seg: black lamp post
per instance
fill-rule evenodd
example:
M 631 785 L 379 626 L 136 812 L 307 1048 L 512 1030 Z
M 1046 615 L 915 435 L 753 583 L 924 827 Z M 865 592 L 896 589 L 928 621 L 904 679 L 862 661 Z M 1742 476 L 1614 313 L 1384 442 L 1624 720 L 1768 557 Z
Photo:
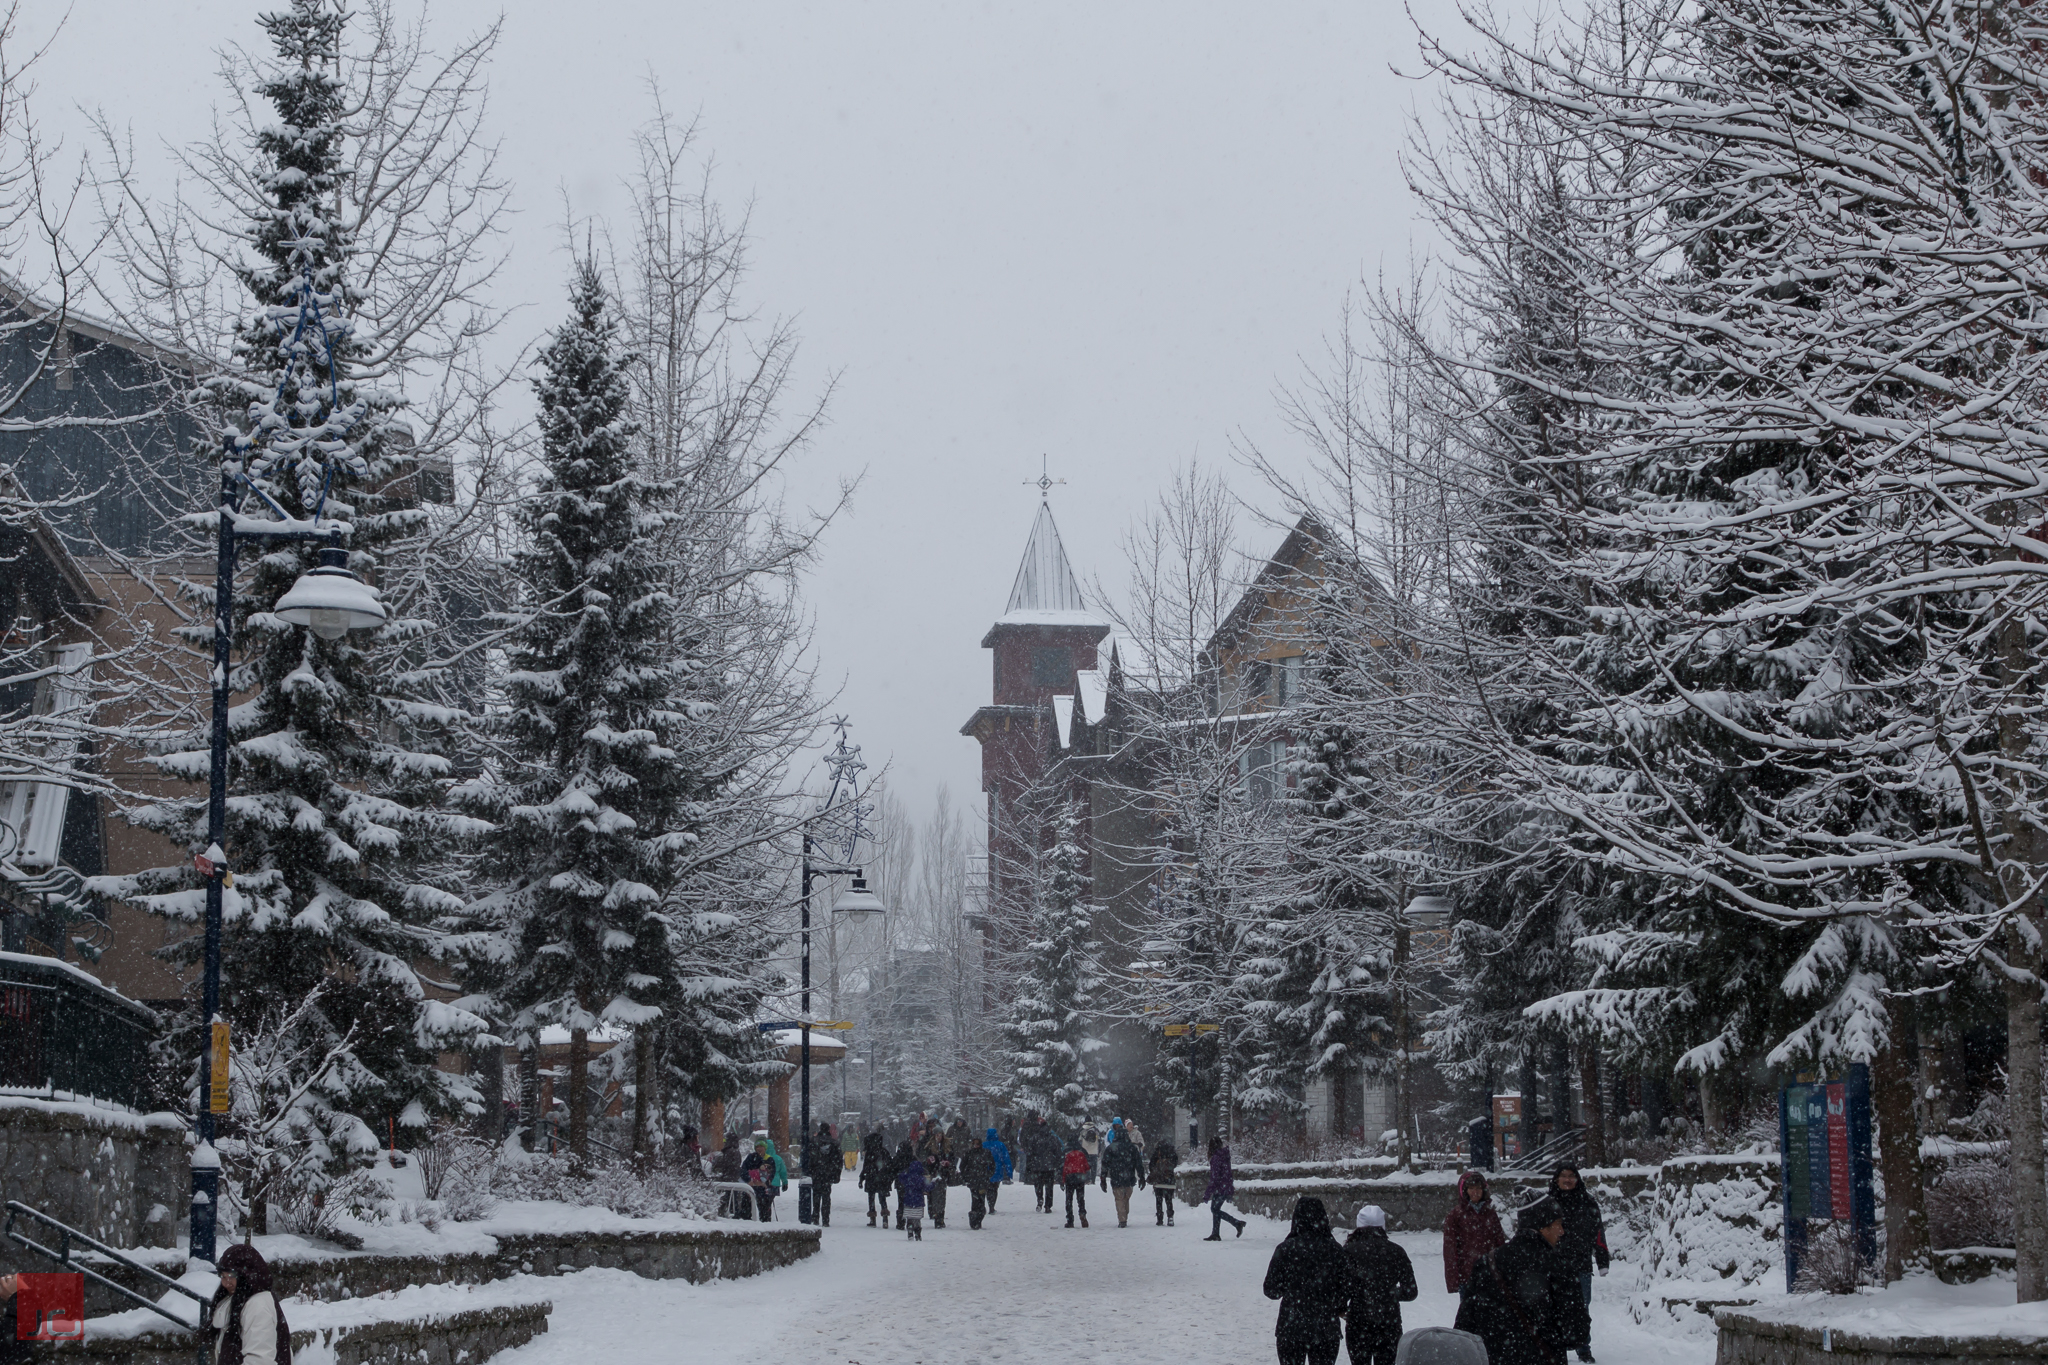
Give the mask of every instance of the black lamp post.
M 834 901 L 831 913 L 860 915 L 886 912 L 884 902 L 868 889 L 860 867 L 816 863 L 813 858 L 815 841 L 808 821 L 802 831 L 800 894 L 801 934 L 801 996 L 799 1016 L 800 1050 L 800 1106 L 798 1150 L 800 1162 L 811 1152 L 814 1139 L 810 1121 L 811 1009 L 811 895 L 817 876 L 851 874 L 852 882 Z M 861 820 L 865 808 L 858 799 L 858 773 L 864 769 L 859 747 L 846 745 L 844 718 L 834 721 L 840 737 L 825 761 L 833 776 L 832 786 L 813 819 L 832 810 L 843 783 L 847 787 L 852 819 L 844 843 L 845 859 L 850 859 L 865 830 Z M 799 1202 L 799 1221 L 808 1223 L 816 1219 L 810 1186 L 803 1186 Z
M 230 875 L 224 850 L 234 577 L 240 540 L 325 540 L 320 566 L 302 575 L 276 606 L 277 614 L 291 623 L 308 626 L 319 639 L 338 639 L 348 630 L 382 626 L 387 616 L 374 590 L 348 570 L 338 527 L 287 517 L 274 521 L 241 517 L 239 484 L 247 488 L 246 477 L 231 467 L 223 476 L 218 513 L 208 824 L 209 846 L 195 864 L 206 880 L 202 1007 L 210 1033 L 219 1018 L 223 894 Z M 219 1163 L 214 1147 L 213 1047 L 201 1051 L 197 1148 L 193 1155 L 189 1259 L 211 1263 L 215 1260 Z

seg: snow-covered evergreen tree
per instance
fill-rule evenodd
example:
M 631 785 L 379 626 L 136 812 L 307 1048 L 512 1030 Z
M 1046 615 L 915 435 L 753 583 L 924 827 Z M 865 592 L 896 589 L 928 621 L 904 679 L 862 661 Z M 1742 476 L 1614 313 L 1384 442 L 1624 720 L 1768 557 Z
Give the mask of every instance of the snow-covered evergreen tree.
M 1093 1011 L 1100 986 L 1099 946 L 1093 938 L 1093 906 L 1087 899 L 1086 851 L 1080 843 L 1078 812 L 1064 801 L 1051 813 L 1049 842 L 1033 870 L 1030 933 L 1002 1031 L 1010 1056 L 1010 1093 L 1020 1105 L 1046 1117 L 1058 1130 L 1071 1131 L 1091 1117 L 1099 1120 L 1116 1097 L 1102 1089 L 1096 1053 L 1102 1048 Z
M 418 967 L 440 950 L 434 920 L 461 902 L 424 870 L 475 823 L 439 808 L 449 775 L 445 731 L 460 718 L 417 698 L 418 677 L 384 677 L 374 665 L 377 650 L 431 631 L 429 621 L 392 619 L 375 635 L 323 640 L 272 615 L 272 605 L 317 558 L 317 544 L 265 541 L 236 581 L 234 691 L 248 698 L 231 711 L 226 852 L 236 877 L 224 895 L 222 1009 L 231 1024 L 281 1012 L 293 1019 L 303 1056 L 332 1059 L 316 1076 L 275 1067 L 276 1099 L 299 1090 L 283 1122 L 312 1155 L 291 1198 L 302 1198 L 350 1159 L 373 1150 L 392 1121 L 410 1129 L 476 1104 L 468 1080 L 437 1069 L 436 1052 L 461 1046 L 483 1028 L 477 1016 L 426 999 Z M 236 271 L 254 306 L 238 330 L 233 362 L 212 389 L 241 420 L 226 436 L 226 470 L 261 493 L 242 514 L 264 516 L 270 508 L 345 525 L 353 569 L 374 577 L 380 552 L 401 547 L 420 513 L 379 490 L 405 470 L 390 438 L 392 398 L 357 381 L 349 270 L 354 245 L 332 214 L 342 149 L 345 94 L 335 75 L 344 16 L 321 0 L 300 0 L 260 20 L 276 54 L 259 94 L 273 105 L 277 122 L 258 131 L 251 179 L 264 197 L 245 206 L 249 252 Z M 191 927 L 202 917 L 205 893 L 188 864 L 100 882 L 99 888 Z M 194 853 L 206 845 L 203 798 L 158 801 L 131 818 Z M 205 734 L 154 761 L 166 775 L 204 785 L 210 767 Z M 166 1044 L 181 1065 L 200 1052 L 203 1021 L 192 1015 L 175 1024 Z M 196 960 L 202 937 L 194 932 L 167 951 L 186 964 Z M 314 1009 L 292 1009 L 325 983 Z M 203 645 L 211 628 L 192 627 L 185 634 Z M 210 583 L 191 590 L 211 609 Z

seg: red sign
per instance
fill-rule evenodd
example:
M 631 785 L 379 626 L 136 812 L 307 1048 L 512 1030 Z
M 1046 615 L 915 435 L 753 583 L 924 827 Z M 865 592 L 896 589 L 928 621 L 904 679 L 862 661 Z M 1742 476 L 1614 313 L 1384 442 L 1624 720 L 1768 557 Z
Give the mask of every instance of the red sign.
M 79 1273 L 25 1273 L 17 1276 L 17 1339 L 25 1341 L 82 1341 L 84 1320 L 84 1276 Z
M 1847 1110 L 1846 1087 L 1841 1082 L 1826 1085 L 1826 1119 L 1829 1177 L 1829 1193 L 1834 1219 L 1852 1221 L 1852 1191 Z

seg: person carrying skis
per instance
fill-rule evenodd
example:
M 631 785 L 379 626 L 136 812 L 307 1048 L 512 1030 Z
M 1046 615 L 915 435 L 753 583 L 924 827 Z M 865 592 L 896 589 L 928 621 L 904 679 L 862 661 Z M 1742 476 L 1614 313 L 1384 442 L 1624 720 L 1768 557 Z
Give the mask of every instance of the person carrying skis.
M 1147 1177 L 1155 1196 L 1155 1220 L 1158 1225 L 1173 1226 L 1174 1222 L 1178 1154 L 1170 1142 L 1162 1142 L 1151 1153 L 1148 1165 Z
M 991 1125 L 986 1132 L 984 1146 L 989 1150 L 993 1165 L 993 1170 L 986 1199 L 988 1211 L 992 1213 L 996 1210 L 997 1196 L 1000 1185 L 1013 1177 L 1013 1167 L 1009 1147 L 999 1135 L 997 1129 Z
M 958 1157 L 959 1180 L 966 1187 L 970 1197 L 969 1218 L 969 1230 L 981 1230 L 986 1212 L 995 1167 L 993 1155 L 985 1144 L 976 1144 L 970 1140 Z
M 1588 1343 L 1591 1324 L 1574 1275 L 1555 1249 L 1564 1234 L 1564 1210 L 1548 1195 L 1518 1213 L 1515 1237 L 1473 1264 L 1462 1290 L 1454 1326 L 1483 1338 L 1491 1365 L 1564 1365 L 1565 1353 Z
M 1208 1144 L 1209 1174 L 1203 1198 L 1210 1205 L 1212 1213 L 1212 1233 L 1203 1240 L 1220 1241 L 1220 1227 L 1225 1220 L 1235 1225 L 1237 1237 L 1241 1237 L 1246 1225 L 1244 1221 L 1224 1212 L 1223 1206 L 1234 1194 L 1230 1151 L 1219 1133 L 1211 1137 Z
M 1133 1188 L 1142 1184 L 1144 1176 L 1143 1158 L 1122 1125 L 1112 1127 L 1111 1141 L 1102 1158 L 1102 1188 L 1113 1193 L 1119 1228 L 1126 1228 Z
M 863 1147 L 860 1186 L 868 1194 L 869 1227 L 876 1226 L 876 1212 L 879 1205 L 883 1226 L 887 1226 L 889 1215 L 888 1201 L 893 1185 L 893 1167 L 881 1127 L 877 1124 L 867 1135 Z
M 1385 1210 L 1368 1204 L 1358 1211 L 1355 1228 L 1343 1247 L 1357 1281 L 1346 1313 L 1346 1342 L 1351 1365 L 1392 1365 L 1402 1333 L 1401 1303 L 1415 1300 L 1419 1293 L 1410 1258 L 1387 1234 Z
M 1597 1202 L 1586 1187 L 1576 1167 L 1565 1163 L 1557 1168 L 1548 1192 L 1558 1203 L 1564 1214 L 1564 1234 L 1557 1246 L 1557 1252 L 1577 1278 L 1583 1300 L 1589 1311 L 1595 1262 L 1599 1276 L 1607 1275 L 1611 1257 L 1604 1237 L 1604 1225 Z M 1589 1341 L 1575 1352 L 1579 1361 L 1591 1365 L 1594 1360 Z
M 1061 1173 L 1066 1195 L 1066 1228 L 1074 1228 L 1077 1202 L 1081 1226 L 1084 1230 L 1089 1226 L 1086 1212 L 1085 1193 L 1091 1178 L 1092 1162 L 1078 1141 L 1070 1140 L 1062 1164 Z
M 1341 1247 L 1335 1242 L 1322 1200 L 1305 1196 L 1296 1202 L 1289 1234 L 1273 1252 L 1263 1286 L 1264 1296 L 1281 1301 L 1275 1329 L 1278 1357 L 1282 1365 L 1334 1365 L 1341 1341 L 1340 1319 L 1353 1298 L 1354 1275 Z
M 895 1177 L 899 1195 L 898 1217 L 908 1234 L 907 1240 L 921 1240 L 922 1225 L 926 1200 L 926 1175 L 925 1166 L 914 1150 L 910 1142 L 906 1141 L 900 1147 L 896 1159 L 900 1166 Z
M 1476 1170 L 1467 1172 L 1459 1179 L 1456 1203 L 1444 1222 L 1443 1257 L 1447 1291 L 1454 1294 L 1460 1291 L 1474 1264 L 1482 1257 L 1505 1244 L 1506 1240 L 1499 1218 L 1491 1202 L 1485 1176 Z

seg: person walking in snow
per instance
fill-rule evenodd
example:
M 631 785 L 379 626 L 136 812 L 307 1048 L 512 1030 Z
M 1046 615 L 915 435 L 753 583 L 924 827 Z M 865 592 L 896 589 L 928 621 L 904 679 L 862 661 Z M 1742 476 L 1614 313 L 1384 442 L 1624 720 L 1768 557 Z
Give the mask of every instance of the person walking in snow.
M 1173 1226 L 1174 1220 L 1178 1154 L 1169 1141 L 1152 1150 L 1148 1163 L 1147 1178 L 1155 1196 L 1155 1221 L 1157 1225 Z
M 735 1134 L 726 1136 L 722 1148 L 711 1162 L 711 1172 L 713 1180 L 729 1184 L 744 1182 L 744 1158 L 739 1146 L 739 1137 Z M 742 1220 L 752 1220 L 755 1202 L 752 1196 L 729 1190 L 720 1192 L 720 1215 Z
M 1027 1152 L 1029 1177 L 1033 1186 L 1036 1210 L 1049 1214 L 1055 1211 L 1056 1188 L 1060 1181 L 1060 1170 L 1065 1154 L 1065 1145 L 1044 1116 L 1035 1115 L 1028 1119 L 1023 1141 Z
M 861 1147 L 861 1139 L 856 1126 L 850 1124 L 843 1127 L 839 1144 L 843 1159 L 844 1171 L 851 1172 L 856 1171 Z
M 986 1144 L 969 1142 L 958 1158 L 959 1179 L 970 1195 L 969 1230 L 981 1230 L 987 1209 L 995 1166 L 994 1157 Z
M 1346 1314 L 1346 1342 L 1351 1365 L 1392 1365 L 1402 1333 L 1401 1303 L 1414 1301 L 1420 1294 L 1409 1255 L 1387 1235 L 1385 1210 L 1369 1204 L 1358 1211 L 1355 1228 L 1343 1248 L 1357 1281 Z
M 1587 1345 L 1591 1331 L 1587 1311 L 1571 1268 L 1555 1250 L 1564 1235 L 1564 1210 L 1548 1195 L 1518 1213 L 1515 1237 L 1473 1264 L 1462 1291 L 1454 1326 L 1484 1339 L 1491 1365 L 1564 1365 L 1566 1351 Z
M 1353 1298 L 1354 1274 L 1343 1250 L 1334 1239 L 1322 1200 L 1305 1196 L 1296 1202 L 1290 1232 L 1274 1251 L 1263 1285 L 1265 1297 L 1281 1301 L 1275 1329 L 1278 1358 L 1282 1365 L 1334 1365 L 1341 1341 L 1340 1319 Z
M 922 1225 L 926 1203 L 927 1182 L 925 1165 L 914 1151 L 910 1143 L 906 1141 L 899 1150 L 898 1157 L 901 1167 L 896 1176 L 896 1182 L 899 1193 L 899 1221 L 907 1229 L 908 1240 L 921 1240 Z
M 1586 1187 L 1576 1166 L 1567 1164 L 1557 1167 L 1548 1192 L 1563 1211 L 1564 1233 L 1557 1245 L 1557 1253 L 1578 1280 L 1583 1300 L 1589 1311 L 1595 1263 L 1599 1276 L 1607 1276 L 1611 1257 L 1604 1237 L 1604 1225 L 1597 1202 Z M 1578 1361 L 1590 1363 L 1594 1361 L 1589 1340 L 1576 1351 Z
M 811 1179 L 813 1215 L 820 1227 L 830 1227 L 832 1192 L 841 1179 L 842 1165 L 829 1123 L 821 1122 L 813 1139 L 805 1148 L 802 1163 L 803 1173 Z
M 875 1227 L 878 1203 L 883 1226 L 887 1226 L 889 1215 L 889 1196 L 893 1187 L 893 1170 L 882 1129 L 878 1124 L 868 1134 L 863 1145 L 860 1178 L 861 1188 L 868 1194 L 869 1227 Z
M 1491 1201 L 1486 1178 L 1479 1171 L 1468 1171 L 1460 1178 L 1457 1189 L 1457 1201 L 1444 1223 L 1443 1256 L 1447 1292 L 1455 1294 L 1460 1291 L 1473 1266 L 1479 1259 L 1505 1244 L 1506 1240 L 1498 1215 Z
M 1070 1140 L 1062 1165 L 1061 1172 L 1066 1198 L 1066 1228 L 1074 1228 L 1077 1204 L 1081 1226 L 1084 1230 L 1089 1226 L 1086 1212 L 1085 1193 L 1092 1178 L 1092 1162 L 1078 1141 Z
M 923 1161 L 925 1168 L 927 1207 L 934 1229 L 944 1229 L 948 1189 L 956 1180 L 949 1132 L 935 1123 L 928 1127 Z
M 996 1127 L 989 1127 L 986 1132 L 984 1146 L 988 1148 L 993 1164 L 993 1171 L 987 1196 L 988 1211 L 992 1213 L 996 1210 L 997 1196 L 1000 1186 L 1013 1178 L 1013 1168 L 1009 1145 L 999 1136 Z
M 1223 1211 L 1223 1206 L 1234 1194 L 1230 1151 L 1219 1133 L 1211 1137 L 1208 1145 L 1209 1175 L 1203 1198 L 1210 1206 L 1212 1214 L 1212 1233 L 1204 1240 L 1220 1241 L 1220 1227 L 1226 1220 L 1235 1226 L 1237 1236 L 1242 1237 L 1246 1222 Z
M 290 1330 L 273 1290 L 271 1269 L 252 1245 L 240 1244 L 230 1247 L 218 1260 L 219 1284 L 206 1319 L 210 1326 L 213 1348 L 211 1354 L 212 1365 L 276 1365 L 280 1358 L 290 1359 Z
M 762 1222 L 773 1221 L 773 1205 L 776 1198 L 788 1185 L 787 1169 L 783 1159 L 777 1152 L 772 1139 L 764 1137 L 756 1140 L 755 1151 L 743 1165 L 743 1177 L 754 1190 Z
M 1112 1138 L 1101 1162 L 1103 1190 L 1112 1192 L 1119 1228 L 1127 1227 L 1130 1204 L 1133 1188 L 1142 1185 L 1144 1174 L 1143 1157 L 1130 1139 L 1127 1129 L 1119 1125 L 1112 1128 Z
M 1127 1134 L 1132 1144 L 1142 1155 L 1148 1150 L 1145 1138 L 1139 1126 L 1135 1120 L 1126 1120 L 1124 1124 Z
M 1098 1172 L 1098 1163 L 1102 1148 L 1102 1139 L 1092 1124 L 1084 1124 L 1079 1137 L 1080 1145 L 1089 1157 L 1091 1165 L 1091 1180 Z

